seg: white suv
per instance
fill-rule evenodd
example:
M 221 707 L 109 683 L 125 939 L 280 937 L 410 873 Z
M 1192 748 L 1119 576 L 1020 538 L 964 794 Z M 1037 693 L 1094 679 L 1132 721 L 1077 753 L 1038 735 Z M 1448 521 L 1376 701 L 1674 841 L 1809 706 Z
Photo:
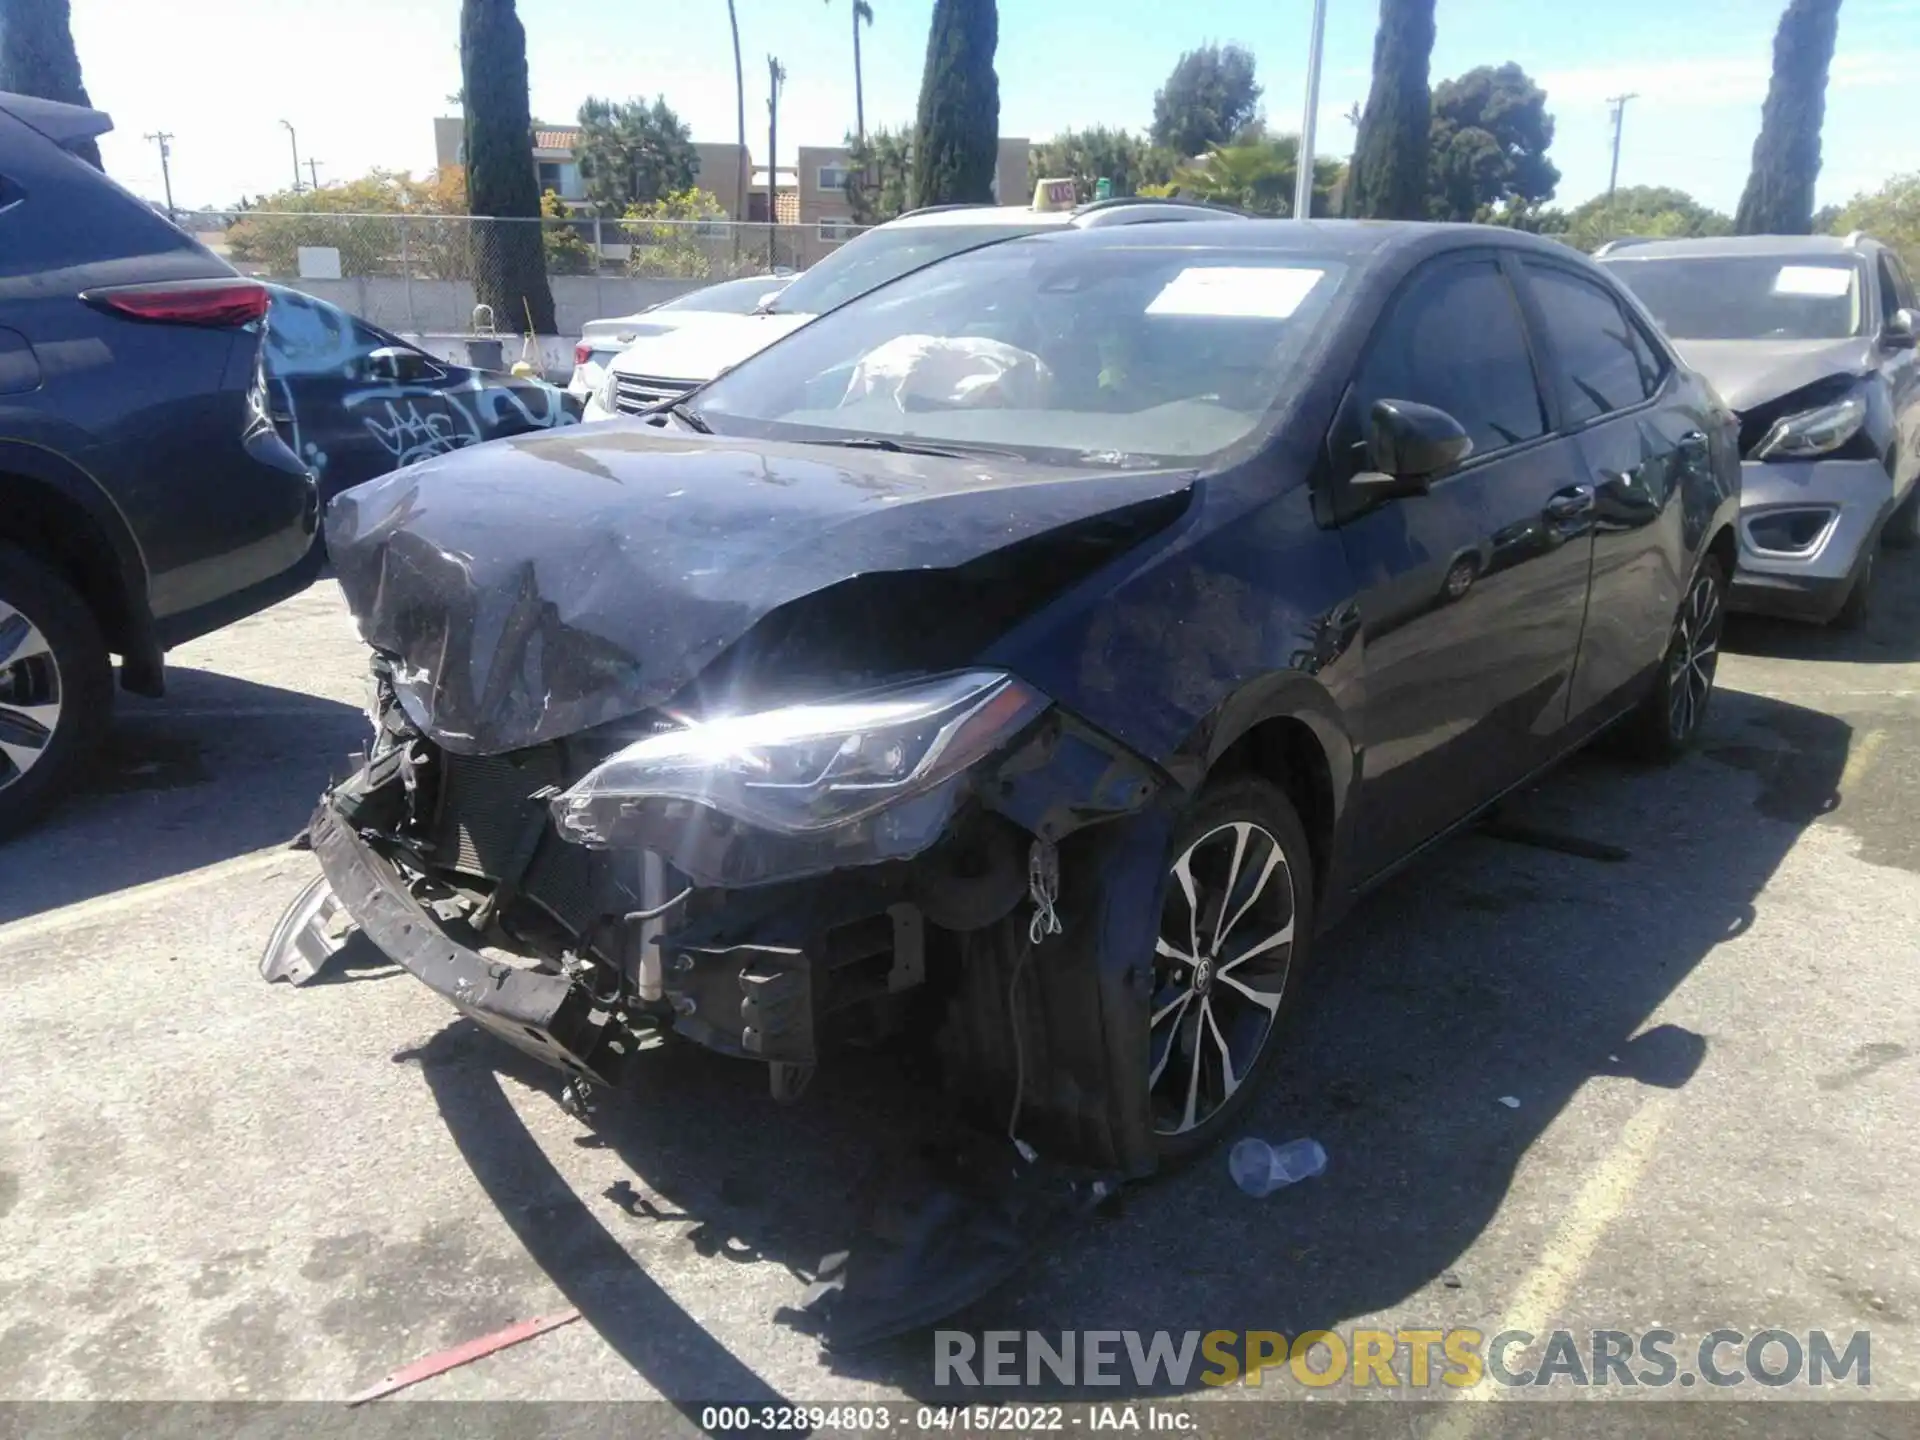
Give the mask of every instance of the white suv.
M 1032 206 L 939 206 L 910 212 L 850 240 L 748 316 L 709 316 L 704 324 L 640 337 L 614 357 L 599 388 L 587 400 L 582 419 L 590 422 L 638 412 L 683 395 L 825 312 L 940 258 L 999 240 L 1060 228 L 1177 221 L 1217 221 L 1239 213 L 1195 202 L 1124 197 L 1074 206 L 1070 182 L 1041 180 Z

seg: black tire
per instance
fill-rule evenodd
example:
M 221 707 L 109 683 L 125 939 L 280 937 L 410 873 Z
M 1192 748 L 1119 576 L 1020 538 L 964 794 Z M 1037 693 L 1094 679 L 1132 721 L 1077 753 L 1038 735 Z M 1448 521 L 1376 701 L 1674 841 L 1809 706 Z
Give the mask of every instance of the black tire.
M 18 549 L 0 543 L 0 739 L 8 748 L 0 753 L 0 839 L 23 828 L 64 791 L 103 735 L 111 708 L 112 680 L 109 656 L 97 622 L 84 601 L 63 578 Z M 29 646 L 39 654 L 22 655 Z
M 1625 751 L 1641 759 L 1663 764 L 1675 762 L 1693 749 L 1709 709 L 1726 611 L 1727 575 L 1717 556 L 1705 556 L 1683 595 L 1653 689 L 1621 724 L 1619 735 Z
M 1865 627 L 1871 613 L 1876 564 L 1876 558 L 1870 545 L 1862 565 L 1844 602 L 1829 624 L 1836 628 L 1848 631 L 1857 631 Z
M 1278 787 L 1257 777 L 1235 776 L 1203 789 L 1176 831 L 1163 882 L 1161 926 L 1156 945 L 1147 1071 L 1148 1101 L 1161 1162 L 1176 1164 L 1209 1148 L 1231 1129 L 1269 1070 L 1285 1018 L 1307 963 L 1313 929 L 1313 870 L 1305 833 L 1292 804 Z M 1290 927 L 1290 939 L 1270 946 L 1260 943 Z
M 1920 546 L 1920 479 L 1916 479 L 1907 496 L 1889 519 L 1883 531 L 1883 542 L 1890 548 L 1905 550 Z

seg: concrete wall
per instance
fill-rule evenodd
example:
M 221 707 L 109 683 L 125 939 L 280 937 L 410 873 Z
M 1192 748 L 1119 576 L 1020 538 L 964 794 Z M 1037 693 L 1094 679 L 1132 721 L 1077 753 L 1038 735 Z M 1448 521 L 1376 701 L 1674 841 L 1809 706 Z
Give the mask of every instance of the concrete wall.
M 739 184 L 743 171 L 751 181 L 751 154 L 732 143 L 696 142 L 694 146 L 697 158 L 696 186 L 717 198 L 730 219 L 745 218 L 738 213 Z

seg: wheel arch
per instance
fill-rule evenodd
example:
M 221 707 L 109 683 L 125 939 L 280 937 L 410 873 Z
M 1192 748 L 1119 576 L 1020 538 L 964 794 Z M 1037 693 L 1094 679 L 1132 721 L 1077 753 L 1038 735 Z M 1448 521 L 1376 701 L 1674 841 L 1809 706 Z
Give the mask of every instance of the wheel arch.
M 1354 776 L 1354 748 L 1344 716 L 1329 692 L 1313 677 L 1290 672 L 1245 687 L 1208 718 L 1185 751 L 1200 779 L 1251 773 L 1279 786 L 1293 805 L 1306 832 L 1313 865 L 1317 909 L 1323 920 L 1329 917 L 1330 883 L 1337 870 Z
M 147 600 L 146 567 L 135 540 L 119 512 L 92 478 L 55 453 L 24 442 L 0 440 L 0 539 L 35 554 L 66 579 L 87 604 L 111 650 L 127 659 L 130 689 L 157 685 L 160 659 Z

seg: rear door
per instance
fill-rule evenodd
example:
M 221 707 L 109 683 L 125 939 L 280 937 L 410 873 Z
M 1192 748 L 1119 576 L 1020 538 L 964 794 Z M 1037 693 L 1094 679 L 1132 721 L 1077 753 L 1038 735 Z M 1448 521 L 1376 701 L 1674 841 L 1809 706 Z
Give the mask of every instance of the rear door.
M 1709 432 L 1714 423 L 1701 392 L 1676 372 L 1663 345 L 1646 331 L 1608 284 L 1571 266 L 1529 255 L 1519 265 L 1565 432 L 1572 438 L 1593 502 L 1593 595 L 1581 644 L 1571 710 L 1576 720 L 1605 718 L 1604 712 L 1621 707 L 1664 655 L 1690 563 L 1682 510 L 1684 495 L 1713 493 Z
M 1423 267 L 1403 286 L 1374 333 L 1330 436 L 1336 506 L 1361 504 L 1346 479 L 1364 466 L 1364 419 L 1375 400 L 1391 398 L 1439 407 L 1460 422 L 1474 442 L 1473 454 L 1423 495 L 1378 502 L 1344 516 L 1339 532 L 1359 591 L 1366 696 L 1358 723 L 1363 747 L 1363 816 L 1356 832 L 1367 873 L 1393 862 L 1550 758 L 1567 722 L 1569 689 L 1587 597 L 1591 539 L 1580 461 L 1571 444 L 1556 438 L 1512 281 L 1497 251 L 1448 256 Z

